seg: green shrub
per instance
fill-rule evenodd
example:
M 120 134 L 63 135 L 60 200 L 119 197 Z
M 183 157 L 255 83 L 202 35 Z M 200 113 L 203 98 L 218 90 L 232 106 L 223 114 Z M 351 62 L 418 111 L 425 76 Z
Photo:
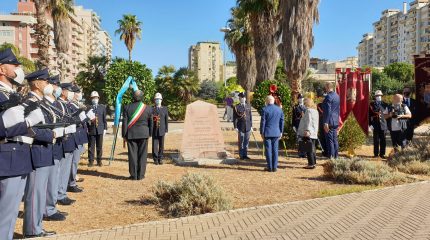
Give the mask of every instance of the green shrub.
M 396 168 L 402 172 L 413 174 L 421 174 L 430 175 L 430 136 L 422 139 L 416 140 L 409 146 L 402 150 L 393 154 L 388 160 L 389 166 Z
M 409 181 L 405 177 L 397 172 L 393 171 L 390 167 L 382 163 L 372 162 L 355 158 L 350 160 L 350 159 L 339 158 L 335 160 L 330 160 L 324 164 L 324 172 L 325 176 L 337 182 L 352 184 L 379 185 L 393 185 Z
M 284 135 L 286 138 L 286 142 L 288 146 L 294 146 L 296 143 L 296 135 L 293 130 L 291 121 L 292 117 L 292 110 L 293 104 L 291 98 L 291 91 L 290 87 L 286 84 L 279 81 L 270 80 L 266 80 L 257 85 L 257 86 L 252 99 L 251 104 L 260 114 L 265 105 L 265 100 L 269 93 L 269 89 L 271 84 L 277 85 L 277 91 L 280 97 L 284 114 L 285 124 L 284 131 Z
M 170 120 L 177 121 L 184 120 L 185 118 L 186 110 L 186 106 L 184 106 L 182 102 L 175 102 L 168 105 L 169 117 L 172 119 Z
M 188 216 L 220 211 L 231 209 L 231 203 L 220 186 L 216 184 L 214 180 L 209 176 L 194 174 L 186 174 L 179 181 L 172 183 L 168 183 L 160 180 L 154 187 L 153 190 L 154 198 L 161 208 L 162 207 L 169 216 L 178 217 Z
M 339 133 L 339 147 L 341 151 L 349 150 L 358 148 L 364 144 L 366 140 L 366 136 L 352 113 L 349 117 L 348 117 Z
M 200 85 L 200 89 L 197 96 L 205 100 L 215 100 L 218 94 L 219 90 L 217 85 L 216 82 L 209 80 L 204 80 Z

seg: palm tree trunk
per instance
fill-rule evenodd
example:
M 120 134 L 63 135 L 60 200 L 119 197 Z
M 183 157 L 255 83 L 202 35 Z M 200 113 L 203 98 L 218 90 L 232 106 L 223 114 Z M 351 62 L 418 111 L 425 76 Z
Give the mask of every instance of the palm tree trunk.
M 236 48 L 235 54 L 236 56 L 237 72 L 237 76 L 239 83 L 248 93 L 254 90 L 256 82 L 257 69 L 256 68 L 256 62 L 254 50 L 252 47 L 240 46 Z
M 57 51 L 57 64 L 58 70 L 63 81 L 67 82 L 71 82 L 75 76 L 70 76 L 70 67 L 77 67 L 77 63 L 73 64 L 68 64 L 70 58 L 69 54 L 70 44 L 71 39 L 69 37 L 71 30 L 71 22 L 68 17 L 64 19 L 58 19 L 54 20 L 54 41 L 56 45 Z
M 278 56 L 277 47 L 277 39 L 278 21 L 276 17 L 266 13 L 259 14 L 251 14 L 251 25 L 254 42 L 254 48 L 256 63 L 257 70 L 256 83 L 260 83 L 265 80 L 272 80 L 275 74 Z
M 39 58 L 38 63 L 39 67 L 45 68 L 50 66 L 49 57 L 49 52 L 50 38 L 49 31 L 50 33 L 50 28 L 47 23 L 45 12 L 46 12 L 47 3 L 46 0 L 35 0 L 35 2 L 37 24 L 35 24 L 35 29 L 36 43 L 38 47 L 38 56 Z
M 129 52 L 129 62 L 132 62 L 132 59 L 131 50 L 127 51 Z

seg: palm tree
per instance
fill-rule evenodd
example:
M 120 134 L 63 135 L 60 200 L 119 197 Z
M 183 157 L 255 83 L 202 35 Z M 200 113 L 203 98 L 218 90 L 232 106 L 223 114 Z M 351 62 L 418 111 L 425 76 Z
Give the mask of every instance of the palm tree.
M 171 85 L 168 86 L 173 90 L 174 93 L 178 94 L 182 101 L 186 103 L 189 103 L 194 95 L 198 93 L 199 89 L 199 81 L 195 73 L 187 68 L 183 67 L 178 69 L 174 75 L 173 81 L 171 81 Z
M 310 51 L 314 44 L 313 27 L 314 23 L 319 21 L 319 17 L 318 8 L 319 0 L 306 1 L 300 0 L 280 0 L 280 8 L 283 16 L 281 21 L 282 39 L 282 44 L 280 48 L 280 54 L 285 66 L 288 79 L 291 81 L 291 86 L 293 94 L 293 97 L 301 91 L 301 81 L 309 65 L 310 57 Z
M 69 15 L 74 13 L 73 4 L 73 0 L 49 0 L 48 4 L 47 9 L 51 11 L 51 15 L 53 19 L 54 27 L 54 42 L 56 47 L 57 53 L 57 63 L 59 70 L 62 79 L 69 81 L 67 65 L 68 54 L 71 42 L 70 34 L 71 32 L 71 21 Z
M 47 22 L 46 16 L 45 14 L 47 10 L 48 0 L 34 0 L 36 12 L 36 16 L 37 22 L 34 26 L 35 32 L 36 43 L 38 47 L 38 54 L 39 58 L 38 63 L 39 67 L 44 68 L 49 67 L 49 53 L 50 37 L 49 32 L 50 34 L 50 28 Z
M 256 82 L 259 83 L 265 80 L 269 80 L 273 79 L 275 73 L 278 54 L 277 48 L 278 44 L 278 23 L 280 18 L 279 11 L 279 0 L 237 0 L 238 7 L 249 15 L 252 32 L 252 36 L 254 41 L 254 49 L 256 61 L 257 73 Z
M 225 38 L 229 47 L 236 57 L 237 72 L 237 76 L 239 83 L 247 92 L 251 92 L 254 88 L 256 80 L 256 76 L 257 72 L 253 41 L 251 34 L 251 29 L 248 15 L 244 13 L 237 8 L 232 8 L 231 10 L 232 18 L 228 22 L 229 27 L 230 31 L 225 34 Z
M 120 28 L 115 31 L 115 34 L 120 34 L 120 39 L 123 40 L 128 50 L 129 54 L 129 61 L 132 61 L 131 54 L 132 51 L 135 43 L 136 42 L 136 38 L 140 40 L 141 38 L 142 27 L 142 22 L 138 21 L 136 15 L 132 15 L 128 14 L 129 15 L 123 15 L 122 19 L 118 20 L 119 27 Z
M 109 63 L 109 60 L 104 56 L 90 56 L 85 63 L 82 63 L 78 66 L 83 70 L 79 72 L 76 78 L 76 81 L 79 86 L 82 87 L 85 96 L 89 96 L 91 92 L 95 89 L 104 89 L 105 85 L 105 77 Z M 102 91 L 101 93 L 101 101 L 104 101 L 105 97 Z

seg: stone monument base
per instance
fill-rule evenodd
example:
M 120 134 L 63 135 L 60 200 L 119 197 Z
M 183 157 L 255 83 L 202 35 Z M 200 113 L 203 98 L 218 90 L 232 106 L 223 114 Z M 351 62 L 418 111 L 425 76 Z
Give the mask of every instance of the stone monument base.
M 173 161 L 177 164 L 175 165 L 184 166 L 197 166 L 212 165 L 223 164 L 227 164 L 232 165 L 230 164 L 235 164 L 238 162 L 237 159 L 233 158 L 234 157 L 229 157 L 230 154 L 226 153 L 226 155 L 222 158 L 207 158 L 203 157 L 199 158 L 189 159 L 184 158 L 183 156 L 179 154 L 179 155 L 173 158 Z

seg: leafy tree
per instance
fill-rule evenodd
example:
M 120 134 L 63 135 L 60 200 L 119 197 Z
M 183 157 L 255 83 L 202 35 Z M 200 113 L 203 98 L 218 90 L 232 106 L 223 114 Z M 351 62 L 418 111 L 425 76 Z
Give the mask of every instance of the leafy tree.
M 316 77 L 315 79 L 314 74 L 312 70 L 308 69 L 303 77 L 302 81 L 303 85 L 303 92 L 313 92 L 315 91 L 313 82 L 316 82 Z
M 352 113 L 347 119 L 339 133 L 339 147 L 341 151 L 349 150 L 351 153 L 356 149 L 361 146 L 366 142 L 366 136 L 359 125 Z
M 107 72 L 107 68 L 109 63 L 108 59 L 104 56 L 90 56 L 86 63 L 80 64 L 80 68 L 84 70 L 79 72 L 76 78 L 77 84 L 82 87 L 85 96 L 87 96 L 87 100 L 89 100 L 90 93 L 93 91 L 98 91 L 100 96 L 100 102 L 105 103 L 106 99 L 104 92 L 99 90 L 105 88 L 105 76 Z
M 291 90 L 289 86 L 285 83 L 279 81 L 273 80 L 267 80 L 257 85 L 257 86 L 252 99 L 251 104 L 260 114 L 265 105 L 265 100 L 269 93 L 270 85 L 275 84 L 277 87 L 277 92 L 279 96 L 282 103 L 282 107 L 285 117 L 285 122 L 284 135 L 287 138 L 285 139 L 289 146 L 294 146 L 296 143 L 296 136 L 292 128 L 291 122 L 292 116 L 292 108 L 293 104 L 291 96 Z
M 387 76 L 394 79 L 404 83 L 410 82 L 414 80 L 414 67 L 412 64 L 399 62 L 397 63 L 393 63 L 385 67 L 383 71 Z
M 3 51 L 10 48 L 17 58 L 22 64 L 23 69 L 27 74 L 36 70 L 36 67 L 33 61 L 20 55 L 20 50 L 14 45 L 6 42 L 0 45 L 0 51 Z
M 372 94 L 374 94 L 374 91 L 378 90 L 382 91 L 384 95 L 391 95 L 396 94 L 401 92 L 405 85 L 403 82 L 387 76 L 384 72 L 379 75 L 377 75 L 377 79 L 374 84 L 372 88 L 374 90 Z
M 238 84 L 238 80 L 237 77 L 232 77 L 228 79 L 227 78 L 226 84 L 227 82 L 227 86 L 224 86 L 224 83 L 219 82 L 219 86 L 218 87 L 219 89 L 217 99 L 218 102 L 223 102 L 224 100 L 227 96 L 228 95 L 234 92 L 242 92 L 246 91 L 242 88 L 242 86 Z
M 155 94 L 155 82 L 152 76 L 152 72 L 146 65 L 136 61 L 131 62 L 127 61 L 114 61 L 110 66 L 106 76 L 106 81 L 104 89 L 104 93 L 106 97 L 107 104 L 114 106 L 117 94 L 126 79 L 131 76 L 135 79 L 140 90 L 144 91 L 144 102 L 150 105 Z M 123 104 L 128 104 L 132 102 L 132 91 L 128 91 L 123 97 Z
M 280 60 L 278 60 L 276 68 L 275 75 L 274 79 L 281 82 L 286 83 L 287 83 L 287 77 L 283 62 Z
M 187 68 L 186 67 L 182 67 L 177 70 L 174 75 L 173 79 L 168 86 L 172 91 L 173 89 L 183 102 L 187 103 L 187 104 L 191 102 L 193 96 L 198 93 L 199 89 L 199 81 L 195 73 Z
M 215 82 L 210 80 L 204 80 L 200 85 L 200 89 L 198 94 L 198 98 L 199 97 L 205 100 L 211 99 L 215 99 L 217 97 L 219 89 L 218 88 Z
M 129 61 L 131 61 L 132 60 L 131 53 L 134 47 L 134 45 L 136 41 L 136 39 L 141 39 L 142 26 L 142 22 L 139 21 L 135 15 L 127 14 L 129 15 L 123 15 L 122 19 L 118 20 L 119 27 L 115 32 L 115 34 L 120 34 L 120 39 L 123 40 L 128 50 L 129 54 Z

